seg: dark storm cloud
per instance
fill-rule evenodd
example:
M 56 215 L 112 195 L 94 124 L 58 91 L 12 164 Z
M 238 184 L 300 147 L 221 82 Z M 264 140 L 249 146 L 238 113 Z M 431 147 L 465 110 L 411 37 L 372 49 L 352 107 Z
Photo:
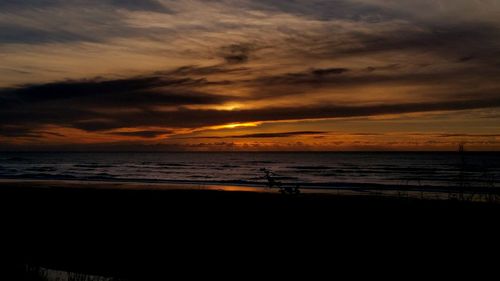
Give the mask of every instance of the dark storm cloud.
M 111 133 L 115 135 L 128 136 L 134 137 L 149 138 L 153 138 L 157 137 L 161 135 L 168 134 L 172 133 L 172 131 L 138 131 L 134 132 L 117 132 Z
M 326 68 L 324 69 L 315 69 L 298 72 L 288 73 L 277 75 L 262 76 L 255 79 L 249 81 L 251 84 L 258 85 L 260 84 L 264 86 L 276 85 L 280 85 L 287 86 L 285 85 L 308 84 L 314 86 L 320 83 L 334 83 L 337 81 L 339 84 L 342 81 L 352 80 L 354 78 L 350 76 L 341 76 L 341 74 L 347 73 L 350 69 L 342 68 Z
M 151 110 L 138 112 L 127 112 L 111 114 L 103 113 L 95 113 L 90 110 L 74 114 L 63 110 L 58 113 L 49 113 L 42 110 L 38 112 L 30 112 L 30 119 L 23 122 L 26 126 L 42 125 L 47 122 L 63 126 L 72 126 L 90 131 L 97 130 L 108 130 L 127 127 L 137 127 L 152 126 L 176 128 L 195 128 L 239 122 L 274 121 L 308 119 L 331 118 L 359 117 L 386 114 L 395 114 L 419 112 L 444 111 L 500 107 L 500 99 L 494 100 L 453 101 L 447 102 L 395 104 L 364 106 L 350 106 L 320 105 L 305 107 L 266 108 L 250 110 L 223 111 L 215 110 L 201 110 L 182 108 L 168 112 Z M 9 113 L 1 112 L 0 117 L 13 119 L 21 116 L 9 116 Z M 95 118 L 95 122 L 85 123 L 83 118 Z
M 39 137 L 40 133 L 32 131 L 32 129 L 28 127 L 19 127 L 15 126 L 3 125 L 0 124 L 0 136 L 11 137 Z
M 189 78 L 189 74 L 194 75 L 223 73 L 232 69 L 221 66 L 200 68 L 190 66 L 167 72 L 158 72 L 153 75 L 111 80 L 97 79 L 58 82 L 38 85 L 28 85 L 0 90 L 0 119 L 3 123 L 0 127 L 0 136 L 35 136 L 45 125 L 52 125 L 77 128 L 88 131 L 102 131 L 135 127 L 196 128 L 240 122 L 275 121 L 329 118 L 355 117 L 420 112 L 461 110 L 500 107 L 498 92 L 454 92 L 447 94 L 447 98 L 440 101 L 416 103 L 403 103 L 367 105 L 325 103 L 307 106 L 301 105 L 285 107 L 275 107 L 271 105 L 259 109 L 226 111 L 211 109 L 195 109 L 188 107 L 195 105 L 218 105 L 233 101 L 245 102 L 259 98 L 254 95 L 246 97 L 234 97 L 200 91 L 210 83 L 207 77 L 197 78 Z M 296 89 L 298 84 L 310 88 L 321 84 L 346 85 L 355 85 L 370 83 L 378 83 L 382 80 L 396 81 L 407 79 L 414 81 L 427 81 L 433 77 L 439 81 L 445 81 L 441 76 L 435 74 L 396 76 L 366 75 L 358 77 L 346 75 L 352 70 L 341 68 L 331 68 L 321 69 L 315 68 L 303 72 L 255 79 L 236 83 L 253 83 L 263 88 L 291 85 Z M 118 134 L 151 138 L 166 132 L 146 131 Z M 283 134 L 256 135 L 241 136 L 246 138 L 287 137 Z M 460 76 L 454 74 L 448 76 L 455 79 Z M 166 111 L 158 108 L 169 107 Z M 272 94 L 279 95 L 279 91 Z
M 174 126 L 199 127 L 240 122 L 272 121 L 291 120 L 357 117 L 382 115 L 385 114 L 397 114 L 419 112 L 446 111 L 463 110 L 471 109 L 500 107 L 500 98 L 487 100 L 482 99 L 478 100 L 414 103 L 388 104 L 360 106 L 338 105 L 321 105 L 273 108 L 269 107 L 260 109 L 246 110 L 220 111 L 214 110 L 195 110 L 181 109 L 174 113 L 158 113 L 157 118 L 164 121 L 163 125 L 170 126 Z M 168 120 L 162 117 L 168 117 Z
M 479 94 L 474 85 L 488 77 L 500 75 L 500 68 L 488 67 L 482 65 L 465 69 L 451 69 L 436 71 L 418 71 L 409 67 L 404 71 L 402 66 L 386 66 L 356 69 L 319 69 L 274 75 L 261 76 L 256 78 L 239 82 L 244 85 L 248 85 L 255 88 L 253 96 L 256 99 L 262 99 L 283 96 L 302 94 L 306 95 L 321 88 L 329 90 L 344 89 L 354 89 L 358 87 L 374 86 L 415 85 L 423 86 L 438 85 L 447 85 L 449 89 L 438 94 L 444 99 L 449 98 L 467 98 L 479 95 L 486 97 L 496 96 L 499 92 L 489 90 Z M 420 92 L 421 96 L 436 95 L 430 92 Z M 473 94 L 467 94 L 466 87 L 472 87 Z M 357 94 L 356 90 L 353 90 L 353 95 Z
M 317 131 L 295 131 L 291 132 L 268 133 L 260 133 L 240 135 L 222 136 L 218 136 L 196 137 L 188 137 L 185 139 L 226 139 L 243 138 L 247 139 L 248 138 L 284 138 L 300 136 L 313 135 L 319 135 L 328 133 L 329 132 Z
M 250 53 L 251 52 L 253 48 L 251 45 L 247 44 L 233 44 L 231 45 L 222 47 L 219 52 L 226 62 L 230 64 L 236 64 L 248 62 Z
M 327 69 L 316 69 L 312 71 L 312 74 L 319 76 L 333 75 L 337 74 L 341 74 L 349 71 L 349 69 L 343 68 L 329 68 Z
M 407 51 L 433 53 L 445 58 L 448 57 L 454 60 L 458 57 L 468 57 L 472 53 L 491 56 L 499 53 L 500 43 L 500 28 L 494 25 L 483 23 L 443 23 L 438 25 L 421 23 L 414 26 L 404 25 L 397 27 L 393 30 L 373 32 L 353 32 L 348 35 L 349 40 L 345 43 L 339 41 L 333 37 L 326 35 L 327 39 L 322 41 L 316 52 L 321 56 L 332 57 L 375 54 L 385 52 L 400 52 Z
M 227 97 L 196 92 L 190 89 L 196 85 L 205 84 L 205 79 L 172 79 L 160 76 L 146 76 L 144 77 L 135 77 L 126 79 L 108 80 L 93 79 L 80 81 L 68 81 L 37 85 L 28 85 L 17 88 L 6 89 L 0 90 L 1 108 L 9 109 L 14 106 L 34 106 L 43 104 L 49 107 L 77 104 L 81 107 L 98 108 L 140 108 L 154 106 L 173 106 L 203 104 L 216 104 L 226 101 Z
M 223 103 L 234 98 L 226 96 L 205 93 L 194 90 L 195 85 L 199 86 L 206 83 L 205 79 L 174 78 L 163 76 L 154 75 L 111 80 L 95 79 L 76 81 L 66 81 L 35 85 L 28 85 L 0 90 L 0 135 L 9 136 L 29 136 L 43 126 L 49 124 L 55 124 L 68 127 L 75 127 L 90 131 L 96 131 L 114 128 L 115 117 L 119 119 L 123 112 L 136 111 L 142 112 L 137 118 L 147 118 L 154 113 L 154 108 L 163 107 L 174 107 L 193 105 L 211 105 Z
M 31 126 L 26 126 L 22 127 L 5 125 L 0 125 L 0 136 L 9 137 L 13 137 L 13 138 L 17 137 L 30 138 L 39 138 L 43 136 L 43 135 L 47 135 L 59 137 L 65 137 L 64 135 L 56 132 L 54 132 L 39 130 L 29 127 Z
M 328 132 L 316 131 L 293 131 L 295 132 L 291 132 L 271 133 L 263 133 L 249 134 L 236 136 L 232 136 L 232 138 L 282 138 L 298 136 L 311 135 L 317 135 L 326 133 Z
M 401 64 L 388 64 L 390 65 L 376 66 L 370 66 L 364 69 L 364 70 L 368 72 L 383 71 L 392 71 L 400 69 L 403 67 Z
M 475 57 L 473 56 L 466 56 L 459 58 L 458 61 L 461 62 L 467 62 L 475 59 Z
M 57 127 L 73 128 L 99 133 L 112 139 L 118 136 L 149 140 L 165 135 L 178 133 L 178 129 L 195 129 L 232 123 L 361 117 L 392 114 L 495 108 L 500 108 L 500 84 L 496 81 L 500 74 L 500 25 L 496 1 L 440 0 L 405 1 L 381 0 L 204 0 L 182 1 L 158 0 L 0 0 L 0 51 L 5 59 L 1 71 L 3 89 L 0 89 L 0 137 L 40 139 L 64 136 Z M 284 138 L 305 135 L 320 137 L 323 132 L 307 131 L 310 127 L 301 127 L 298 131 L 228 136 L 232 138 Z M 128 78 L 75 80 L 62 81 L 67 77 L 92 77 L 98 75 L 126 77 L 124 73 L 140 73 L 161 69 L 166 65 L 189 65 L 177 69 Z M 235 104 L 243 109 L 217 110 Z M 26 84 L 35 81 L 59 81 L 45 84 Z M 464 134 L 441 137 L 466 137 L 470 135 Z
M 246 72 L 251 70 L 251 68 L 241 67 L 227 67 L 227 65 L 217 65 L 213 66 L 208 66 L 204 67 L 194 66 L 186 66 L 178 68 L 172 71 L 166 71 L 156 72 L 156 74 L 161 75 L 187 76 L 208 76 L 214 74 L 226 74 L 239 73 Z

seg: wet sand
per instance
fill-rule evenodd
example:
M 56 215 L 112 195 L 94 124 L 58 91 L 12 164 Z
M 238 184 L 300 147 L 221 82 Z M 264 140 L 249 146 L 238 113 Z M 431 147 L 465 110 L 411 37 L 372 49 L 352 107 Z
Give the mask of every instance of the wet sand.
M 416 239 L 442 239 L 448 235 L 455 237 L 467 229 L 473 229 L 481 234 L 493 235 L 500 208 L 498 204 L 441 200 L 425 200 L 409 198 L 363 195 L 352 196 L 348 193 L 326 193 L 308 192 L 294 196 L 285 195 L 259 188 L 245 187 L 165 185 L 126 183 L 19 181 L 3 181 L 0 185 L 0 210 L 4 234 L 2 255 L 11 261 L 10 274 L 19 276 L 26 264 L 52 269 L 86 273 L 91 275 L 121 277 L 130 280 L 163 280 L 180 270 L 175 263 L 198 265 L 216 261 L 216 256 L 222 255 L 229 260 L 245 259 L 254 254 L 272 264 L 272 254 L 285 255 L 292 249 L 292 256 L 303 257 L 302 249 L 327 249 L 333 245 L 337 254 L 343 246 L 361 245 L 365 249 L 373 244 L 390 245 L 391 241 L 399 245 L 401 239 L 415 243 Z
M 276 194 L 280 193 L 278 188 L 271 189 L 264 186 L 226 185 L 221 184 L 181 183 L 152 182 L 116 181 L 99 181 L 95 180 L 91 181 L 71 180 L 9 179 L 0 179 L 0 187 L 17 188 L 25 188 L 30 189 L 34 188 L 47 189 L 77 189 L 100 190 L 173 191 L 214 191 L 237 192 L 248 192 L 272 194 Z M 449 200 L 457 197 L 458 189 L 445 189 L 441 187 L 396 186 L 371 185 L 367 184 L 357 186 L 350 185 L 331 187 L 301 187 L 300 192 L 304 195 L 342 196 L 383 197 L 402 199 L 445 200 Z M 469 201 L 480 202 L 492 201 L 486 195 L 485 190 L 481 191 L 477 189 L 472 193 L 464 193 Z M 500 193 L 495 198 L 500 204 Z M 471 194 L 474 194 L 473 198 L 469 198 Z

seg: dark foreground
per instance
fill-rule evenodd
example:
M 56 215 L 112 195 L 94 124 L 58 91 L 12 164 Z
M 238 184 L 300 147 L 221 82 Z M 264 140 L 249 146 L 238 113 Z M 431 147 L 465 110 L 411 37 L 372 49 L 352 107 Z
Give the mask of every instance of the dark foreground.
M 104 190 L 81 188 L 52 188 L 48 189 L 1 186 L 0 195 L 2 230 L 2 258 L 7 261 L 0 280 L 35 280 L 26 274 L 26 265 L 103 276 L 111 276 L 126 280 L 165 280 L 174 273 L 181 273 L 185 276 L 208 273 L 203 265 L 209 265 L 210 271 L 225 270 L 231 263 L 251 271 L 257 267 L 269 267 L 281 259 L 290 259 L 289 268 L 315 257 L 323 260 L 335 257 L 347 258 L 347 252 L 359 258 L 369 249 L 376 248 L 375 257 L 392 247 L 411 251 L 430 242 L 437 249 L 447 245 L 461 248 L 472 240 L 477 243 L 495 236 L 500 206 L 495 204 L 448 201 L 429 201 L 425 200 L 315 194 L 288 196 L 272 193 L 234 192 L 199 190 Z M 251 266 L 246 263 L 250 260 L 258 263 Z

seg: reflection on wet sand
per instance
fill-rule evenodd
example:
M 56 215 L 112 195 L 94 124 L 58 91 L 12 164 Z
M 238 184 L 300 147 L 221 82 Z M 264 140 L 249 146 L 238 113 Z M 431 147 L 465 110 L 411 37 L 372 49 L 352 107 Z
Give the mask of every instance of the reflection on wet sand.
M 122 182 L 88 181 L 33 180 L 20 180 L 0 179 L 0 187 L 12 187 L 32 189 L 32 188 L 49 189 L 118 190 L 171 191 L 209 191 L 259 193 L 279 194 L 281 190 L 277 189 L 258 186 L 221 185 L 193 184 L 150 183 Z M 357 196 L 380 197 L 390 197 L 404 199 L 443 200 L 447 200 L 454 199 L 455 192 L 452 190 L 443 190 L 437 189 L 433 190 L 423 189 L 408 189 L 408 187 L 395 188 L 393 187 L 376 186 L 363 188 L 351 187 L 344 187 L 312 188 L 303 188 L 300 190 L 303 196 L 311 195 L 336 196 Z M 480 194 L 476 194 L 470 201 L 481 202 L 485 201 L 494 202 L 487 197 Z M 297 195 L 285 194 L 284 196 L 301 196 Z

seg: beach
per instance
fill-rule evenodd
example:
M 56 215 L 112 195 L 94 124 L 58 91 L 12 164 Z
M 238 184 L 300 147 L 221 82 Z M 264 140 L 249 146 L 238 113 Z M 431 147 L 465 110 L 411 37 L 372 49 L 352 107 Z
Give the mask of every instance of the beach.
M 25 0 L 0 0 L 0 281 L 129 281 L 277 279 L 318 280 L 350 279 L 360 273 L 373 280 L 396 274 L 398 280 L 439 278 L 431 269 L 470 280 L 461 273 L 483 257 L 474 274 L 493 270 L 500 233 L 500 55 L 500 0 L 428 0 L 418 1 L 370 0 L 141 0 Z
M 41 180 L 58 180 L 116 182 L 135 182 L 147 184 L 180 184 L 266 187 L 266 180 L 262 169 L 273 171 L 275 179 L 286 184 L 297 184 L 305 188 L 361 188 L 377 186 L 381 187 L 447 189 L 463 184 L 475 188 L 481 188 L 489 185 L 500 177 L 500 152 L 469 152 L 464 155 L 464 159 L 456 152 L 322 152 L 215 152 L 196 153 L 190 152 L 137 153 L 125 152 L 77 153 L 73 152 L 26 152 L 22 153 L 0 153 L 0 179 Z
M 170 259 L 182 260 L 187 259 L 194 263 L 208 259 L 216 252 L 230 253 L 236 257 L 243 257 L 255 251 L 290 245 L 327 246 L 333 241 L 357 241 L 362 244 L 375 240 L 384 241 L 389 238 L 394 242 L 404 237 L 443 235 L 447 233 L 455 235 L 465 228 L 474 228 L 480 231 L 491 226 L 500 213 L 500 204 L 424 199 L 328 192 L 305 192 L 299 195 L 285 195 L 273 190 L 249 187 L 178 185 L 166 185 L 131 183 L 51 181 L 19 181 L 5 180 L 0 183 L 0 193 L 2 221 L 7 234 L 4 252 L 16 266 L 11 266 L 14 275 L 26 271 L 26 265 L 34 266 L 35 270 L 47 269 L 82 273 L 98 276 L 119 277 L 125 280 L 157 280 L 169 276 L 176 269 L 169 266 Z

